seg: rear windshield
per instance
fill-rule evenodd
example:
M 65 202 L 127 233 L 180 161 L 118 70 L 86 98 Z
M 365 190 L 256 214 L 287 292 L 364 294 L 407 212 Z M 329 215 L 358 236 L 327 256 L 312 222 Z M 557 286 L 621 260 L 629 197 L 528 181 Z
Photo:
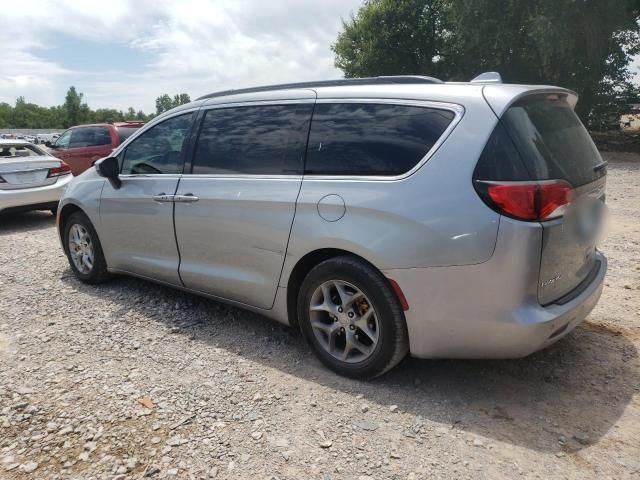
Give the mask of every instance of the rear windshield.
M 599 166 L 604 162 L 588 133 L 567 101 L 565 96 L 544 94 L 529 96 L 511 106 L 503 116 L 501 122 L 508 133 L 516 150 L 520 153 L 524 168 L 532 180 L 564 179 L 576 187 L 595 181 L 607 172 Z
M 116 130 L 121 143 L 123 142 L 139 129 L 139 127 L 116 127 Z
M 46 156 L 47 154 L 34 145 L 0 145 L 0 160 L 5 159 L 13 159 L 19 157 L 29 157 Z
M 475 177 L 481 180 L 565 180 L 575 187 L 591 183 L 607 173 L 605 168 L 597 168 L 604 163 L 593 141 L 564 96 L 544 94 L 527 97 L 511 106 L 502 117 L 488 142 L 476 168 Z

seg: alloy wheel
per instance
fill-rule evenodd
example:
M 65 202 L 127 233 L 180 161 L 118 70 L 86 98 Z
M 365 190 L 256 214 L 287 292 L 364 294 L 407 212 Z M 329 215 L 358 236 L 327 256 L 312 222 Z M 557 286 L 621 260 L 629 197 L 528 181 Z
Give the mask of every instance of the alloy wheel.
M 90 273 L 93 268 L 94 262 L 94 249 L 92 240 L 88 230 L 82 225 L 78 224 L 74 224 L 69 228 L 68 242 L 69 252 L 74 265 L 79 272 L 86 275 Z
M 374 352 L 379 340 L 380 326 L 377 316 L 372 304 L 363 292 L 350 283 L 340 280 L 331 280 L 323 283 L 316 289 L 311 297 L 309 312 L 310 323 L 315 337 L 326 352 L 338 360 L 348 363 L 357 363 L 368 359 Z

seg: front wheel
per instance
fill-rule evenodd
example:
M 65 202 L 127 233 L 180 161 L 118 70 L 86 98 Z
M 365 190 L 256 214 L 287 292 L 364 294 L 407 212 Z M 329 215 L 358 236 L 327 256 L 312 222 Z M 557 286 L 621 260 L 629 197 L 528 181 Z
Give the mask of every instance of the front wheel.
M 88 217 L 82 212 L 74 212 L 67 220 L 64 227 L 64 233 L 63 238 L 64 246 L 70 265 L 75 276 L 84 283 L 93 284 L 101 283 L 107 280 L 110 276 L 107 270 L 106 263 L 102 250 L 101 245 L 96 232 Z
M 372 378 L 383 374 L 399 363 L 408 351 L 408 335 L 403 311 L 387 279 L 377 270 L 365 262 L 350 256 L 342 256 L 324 261 L 312 269 L 302 283 L 298 298 L 298 318 L 304 335 L 321 361 L 329 368 L 342 375 L 357 378 Z

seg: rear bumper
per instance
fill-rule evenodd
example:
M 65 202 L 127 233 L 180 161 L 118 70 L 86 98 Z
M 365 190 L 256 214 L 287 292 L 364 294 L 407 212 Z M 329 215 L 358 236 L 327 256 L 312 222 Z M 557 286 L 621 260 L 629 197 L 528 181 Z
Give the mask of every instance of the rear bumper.
M 34 209 L 43 205 L 55 205 L 61 197 L 67 185 L 72 179 L 73 175 L 66 175 L 61 177 L 54 183 L 48 186 L 14 190 L 0 190 L 0 213 L 4 211 L 19 210 L 29 210 L 33 205 Z
M 479 265 L 389 270 L 383 273 L 398 282 L 409 304 L 409 310 L 405 312 L 409 336 L 411 355 L 421 358 L 516 358 L 526 356 L 555 342 L 573 330 L 594 308 L 600 297 L 607 268 L 606 258 L 598 252 L 599 269 L 587 286 L 583 286 L 579 294 L 562 304 L 540 305 L 537 295 L 538 272 L 539 263 L 535 262 L 535 251 L 539 252 L 539 241 L 534 230 L 526 231 L 520 226 L 516 229 L 502 223 L 496 251 L 492 260 Z M 511 244 L 511 249 L 503 248 Z

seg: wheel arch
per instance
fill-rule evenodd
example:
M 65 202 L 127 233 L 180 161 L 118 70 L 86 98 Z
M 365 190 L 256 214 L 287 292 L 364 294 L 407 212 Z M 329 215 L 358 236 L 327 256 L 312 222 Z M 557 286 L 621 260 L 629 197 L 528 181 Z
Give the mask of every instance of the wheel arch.
M 332 258 L 343 256 L 349 256 L 365 263 L 375 270 L 379 271 L 384 278 L 386 278 L 390 286 L 398 297 L 398 293 L 395 286 L 390 279 L 387 278 L 381 270 L 365 258 L 350 251 L 337 248 L 322 248 L 307 253 L 298 260 L 292 270 L 287 280 L 287 316 L 289 324 L 295 328 L 299 328 L 297 313 L 297 299 L 300 287 L 304 279 L 311 270 L 317 265 Z M 403 299 L 397 298 L 400 302 Z
M 58 232 L 60 239 L 63 244 L 63 248 L 65 248 L 64 245 L 64 229 L 66 222 L 71 215 L 76 212 L 80 211 L 86 214 L 82 208 L 77 205 L 73 203 L 67 203 L 62 207 L 58 213 Z

